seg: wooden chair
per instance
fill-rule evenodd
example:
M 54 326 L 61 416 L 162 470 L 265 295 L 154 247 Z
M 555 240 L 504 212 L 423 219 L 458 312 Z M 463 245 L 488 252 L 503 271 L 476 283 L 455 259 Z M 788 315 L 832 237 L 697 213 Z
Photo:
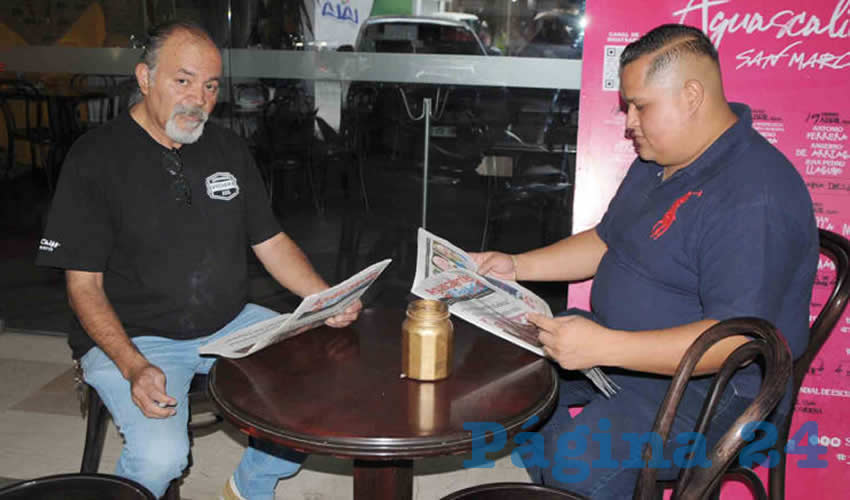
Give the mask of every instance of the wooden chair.
M 0 489 L 0 500 L 90 500 L 95 498 L 114 500 L 155 500 L 154 496 L 143 486 L 132 480 L 112 475 L 98 474 L 86 474 L 72 473 L 43 477 L 16 483 Z
M 755 318 L 733 318 L 721 322 L 706 331 L 692 344 L 681 361 L 657 415 L 653 430 L 660 435 L 662 442 L 666 442 L 679 403 L 697 362 L 712 345 L 725 338 L 737 335 L 745 335 L 752 338 L 730 354 L 714 377 L 714 382 L 706 399 L 696 427 L 694 431 L 704 435 L 720 397 L 736 370 L 748 362 L 758 359 L 763 365 L 763 377 L 759 393 L 745 411 L 740 415 L 707 455 L 711 467 L 683 467 L 675 483 L 673 499 L 704 499 L 721 484 L 723 475 L 737 458 L 739 452 L 747 443 L 743 436 L 743 430 L 749 423 L 765 421 L 781 400 L 792 369 L 790 351 L 784 339 L 769 322 Z M 659 486 L 656 481 L 657 469 L 646 468 L 641 470 L 635 489 L 635 499 L 642 500 L 654 499 L 659 493 Z M 645 462 L 651 458 L 651 448 L 646 446 L 643 457 Z
M 546 500 L 570 500 L 583 498 L 572 493 L 557 489 L 534 484 L 506 482 L 502 483 L 495 483 L 475 486 L 461 490 L 446 496 L 441 500 L 519 500 L 523 499 Z
M 787 443 L 797 399 L 803 380 L 845 309 L 850 295 L 850 240 L 822 228 L 819 232 L 821 253 L 831 259 L 835 265 L 836 275 L 833 290 L 810 328 L 810 337 L 808 345 L 803 355 L 793 363 L 793 396 L 790 413 L 784 422 L 779 426 L 777 441 L 778 445 L 774 448 L 779 457 L 779 463 L 770 469 L 768 475 L 769 495 L 758 476 L 749 468 L 738 465 L 728 471 L 724 479 L 742 482 L 748 485 L 756 499 L 784 500 L 786 464 L 785 444 Z
M 83 401 L 87 418 L 85 444 L 80 469 L 80 473 L 93 474 L 98 471 L 103 449 L 107 425 L 107 419 L 111 417 L 107 408 L 95 389 L 82 381 L 81 373 L 77 373 L 77 383 L 81 384 L 80 389 L 84 395 Z M 190 407 L 209 400 L 208 391 L 208 375 L 196 374 L 191 381 L 189 392 Z M 189 431 L 191 440 L 192 432 L 200 429 L 209 427 L 222 421 L 221 415 L 216 414 L 200 422 L 193 422 L 190 411 Z M 179 478 L 172 481 L 163 498 L 170 500 L 179 500 Z M 191 466 L 192 461 L 190 453 L 189 466 Z
M 694 431 L 704 435 L 721 395 L 736 370 L 744 364 L 757 359 L 763 364 L 764 374 L 760 391 L 754 400 L 706 455 L 711 463 L 711 467 L 684 467 L 675 484 L 673 498 L 687 500 L 703 499 L 718 486 L 723 474 L 746 443 L 742 430 L 748 423 L 764 421 L 782 398 L 791 372 L 790 352 L 784 340 L 769 322 L 755 318 L 734 318 L 720 322 L 704 332 L 688 349 L 678 367 L 656 417 L 652 432 L 659 435 L 662 442 L 666 442 L 686 387 L 698 362 L 708 349 L 722 339 L 737 335 L 746 335 L 752 339 L 733 351 L 717 372 Z M 443 500 L 480 500 L 560 498 L 583 499 L 582 495 L 529 485 L 518 485 L 514 483 L 497 483 L 455 493 Z M 656 479 L 657 469 L 645 466 L 641 471 L 633 493 L 636 500 L 655 499 L 660 492 Z M 643 461 L 647 464 L 652 457 L 651 445 L 644 448 Z

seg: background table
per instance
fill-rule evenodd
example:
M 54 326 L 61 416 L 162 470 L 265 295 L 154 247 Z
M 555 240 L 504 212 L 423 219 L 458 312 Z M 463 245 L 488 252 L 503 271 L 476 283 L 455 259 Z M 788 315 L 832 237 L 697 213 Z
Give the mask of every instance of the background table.
M 322 326 L 242 359 L 219 359 L 210 373 L 210 394 L 225 416 L 249 436 L 270 440 L 301 451 L 354 459 L 354 497 L 360 499 L 412 499 L 412 458 L 467 453 L 472 447 L 472 434 L 462 428 L 465 422 L 495 422 L 504 426 L 508 438 L 520 431 L 520 427 L 535 415 L 542 421 L 550 415 L 557 401 L 558 386 L 556 372 L 549 362 L 453 316 L 455 331 L 453 373 L 446 380 L 430 383 L 401 378 L 401 325 L 405 313 L 400 310 L 365 310 L 354 325 L 340 330 Z

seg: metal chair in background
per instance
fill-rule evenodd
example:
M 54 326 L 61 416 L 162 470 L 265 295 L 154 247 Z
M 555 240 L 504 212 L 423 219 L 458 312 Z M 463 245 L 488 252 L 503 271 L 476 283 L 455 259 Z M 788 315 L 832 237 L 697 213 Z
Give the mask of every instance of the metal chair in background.
M 73 104 L 76 129 L 74 135 L 78 136 L 115 118 L 120 113 L 120 97 L 116 91 L 118 87 L 116 77 L 109 75 L 76 74 L 70 80 L 71 90 L 77 94 Z
M 317 154 L 316 163 L 322 166 L 317 184 L 321 210 L 324 214 L 328 179 L 332 169 L 340 174 L 343 189 L 346 198 L 349 198 L 349 184 L 353 181 L 358 183 L 360 194 L 365 210 L 369 212 L 369 203 L 364 176 L 363 159 L 357 150 L 355 132 L 343 123 L 339 132 L 335 130 L 322 118 L 317 116 L 316 120 L 321 138 L 316 144 Z
M 540 145 L 506 144 L 494 146 L 489 152 L 496 156 L 509 156 L 512 161 L 512 171 L 509 177 L 488 176 L 485 210 L 481 241 L 481 251 L 489 249 L 498 238 L 504 226 L 509 223 L 531 217 L 539 228 L 540 242 L 538 246 L 546 245 L 568 235 L 570 231 L 574 168 L 575 162 L 575 149 L 568 147 L 561 151 L 551 151 Z
M 58 172 L 58 165 L 61 160 L 60 141 L 63 132 L 60 117 L 51 107 L 48 98 L 33 83 L 23 80 L 0 81 L 0 95 L 8 108 L 7 125 L 10 137 L 10 144 L 15 141 L 27 142 L 29 146 L 31 168 L 34 175 L 43 172 L 49 192 L 53 193 Z M 17 119 L 21 114 L 23 119 Z
M 265 176 L 270 202 L 274 203 L 277 186 L 277 174 L 290 175 L 299 172 L 304 173 L 311 201 L 317 213 L 321 213 L 321 205 L 318 197 L 313 170 L 313 155 L 317 109 L 311 96 L 307 96 L 300 88 L 277 89 L 275 97 L 263 106 L 261 123 L 257 131 L 256 152 L 258 165 Z M 299 197 L 300 193 L 293 191 L 294 196 Z
M 6 133 L 6 137 L 5 144 L 0 145 L 0 153 L 4 157 L 0 160 L 3 166 L 3 173 L 1 181 L 7 181 L 11 180 L 11 176 L 15 165 L 15 138 L 13 134 L 14 126 L 14 118 L 10 108 L 3 95 L 0 93 L 0 116 L 2 116 L 4 126 Z

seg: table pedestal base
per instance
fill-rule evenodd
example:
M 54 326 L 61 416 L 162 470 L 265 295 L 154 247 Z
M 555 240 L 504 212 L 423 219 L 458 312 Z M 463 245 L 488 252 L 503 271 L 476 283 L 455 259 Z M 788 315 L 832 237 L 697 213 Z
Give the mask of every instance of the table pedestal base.
M 413 480 L 413 462 L 409 460 L 381 461 L 374 461 L 354 460 L 354 499 L 359 500 L 412 500 Z

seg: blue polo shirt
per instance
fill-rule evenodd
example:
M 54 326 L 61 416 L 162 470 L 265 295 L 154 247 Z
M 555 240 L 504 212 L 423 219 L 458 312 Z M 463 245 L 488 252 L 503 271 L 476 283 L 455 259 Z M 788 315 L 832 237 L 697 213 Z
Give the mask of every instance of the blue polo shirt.
M 662 182 L 662 166 L 636 158 L 596 230 L 609 249 L 601 261 L 592 287 L 591 302 L 596 321 L 609 328 L 632 331 L 668 328 L 705 319 L 721 320 L 739 316 L 757 316 L 774 323 L 785 337 L 795 359 L 803 353 L 809 339 L 809 305 L 818 262 L 819 240 L 810 195 L 800 175 L 790 162 L 753 128 L 749 107 L 739 104 L 731 104 L 738 120 L 695 161 Z M 759 385 L 754 365 L 745 371 L 753 377 L 736 377 L 741 388 L 753 395 Z

